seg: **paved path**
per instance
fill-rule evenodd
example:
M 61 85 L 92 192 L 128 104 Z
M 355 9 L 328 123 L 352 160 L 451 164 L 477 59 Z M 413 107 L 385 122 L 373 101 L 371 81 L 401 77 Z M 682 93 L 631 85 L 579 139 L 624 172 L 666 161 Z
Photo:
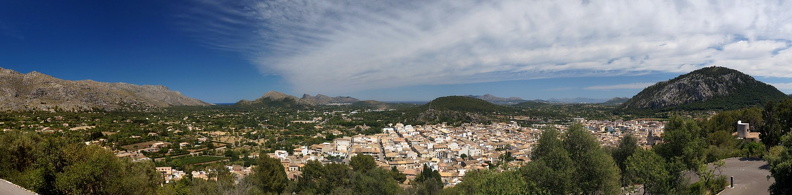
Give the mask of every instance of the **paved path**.
M 725 163 L 722 174 L 727 177 L 727 182 L 732 175 L 734 178 L 734 189 L 727 185 L 726 189 L 718 194 L 725 195 L 742 195 L 746 194 L 751 195 L 756 195 L 769 194 L 768 189 L 771 184 L 775 182 L 772 177 L 768 180 L 767 176 L 770 176 L 769 167 L 766 161 L 753 159 L 730 158 L 724 160 Z
M 31 195 L 36 194 L 31 192 L 30 192 L 14 184 L 3 179 L 0 179 L 0 195 Z

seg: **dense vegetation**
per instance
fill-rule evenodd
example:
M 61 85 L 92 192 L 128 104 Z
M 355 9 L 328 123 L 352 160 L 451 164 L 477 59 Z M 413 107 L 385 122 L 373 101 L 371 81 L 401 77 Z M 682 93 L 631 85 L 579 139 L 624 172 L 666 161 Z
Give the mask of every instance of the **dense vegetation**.
M 709 67 L 694 71 L 664 82 L 660 82 L 646 88 L 629 100 L 619 106 L 616 113 L 648 114 L 659 112 L 679 110 L 721 110 L 740 109 L 748 107 L 762 105 L 768 102 L 786 99 L 789 97 L 772 86 L 756 80 L 750 76 L 735 70 L 722 67 Z
M 96 146 L 86 146 L 82 143 L 70 142 L 58 137 L 42 135 L 31 133 L 14 131 L 0 134 L 0 173 L 0 177 L 42 194 L 153 194 L 162 181 L 162 179 L 151 162 L 134 162 L 116 157 L 112 152 Z
M 437 98 L 420 107 L 421 109 L 426 110 L 432 109 L 439 110 L 448 110 L 464 112 L 486 113 L 497 112 L 501 112 L 508 111 L 511 109 L 506 107 L 494 104 L 480 99 L 462 96 L 448 96 L 444 97 Z
M 610 194 L 633 190 L 635 184 L 642 184 L 644 191 L 654 194 L 697 194 L 716 193 L 726 187 L 725 179 L 703 165 L 710 163 L 717 165 L 721 159 L 733 157 L 766 158 L 770 164 L 770 170 L 777 183 L 770 188 L 774 194 L 788 194 L 792 189 L 787 184 L 792 176 L 792 98 L 778 102 L 770 102 L 761 107 L 725 111 L 703 118 L 669 116 L 662 143 L 649 150 L 638 147 L 635 139 L 627 135 L 616 148 L 601 148 L 597 140 L 580 125 L 571 125 L 568 130 L 546 129 L 534 147 L 530 162 L 521 167 L 508 167 L 506 163 L 492 165 L 490 170 L 468 172 L 461 183 L 455 187 L 444 189 L 438 172 L 425 167 L 415 180 L 409 181 L 397 170 L 379 168 L 370 156 L 354 156 L 347 165 L 313 161 L 306 164 L 301 177 L 294 181 L 288 181 L 280 161 L 261 154 L 258 158 L 248 158 L 251 153 L 263 154 L 277 149 L 290 150 L 297 145 L 307 145 L 332 140 L 335 136 L 378 133 L 380 128 L 394 122 L 414 122 L 415 106 L 389 111 L 365 112 L 365 108 L 353 106 L 317 106 L 306 109 L 267 107 L 250 108 L 233 106 L 221 106 L 206 108 L 183 107 L 155 113 L 113 112 L 66 113 L 37 112 L 33 113 L 0 113 L 2 127 L 9 130 L 0 133 L 0 177 L 42 194 L 264 194 L 268 193 L 327 194 L 577 194 L 585 193 Z M 159 152 L 148 154 L 163 158 L 158 163 L 186 170 L 206 170 L 215 181 L 188 177 L 178 181 L 161 185 L 162 179 L 150 161 L 133 162 L 125 158 L 118 158 L 102 147 L 119 148 L 123 145 L 154 140 L 159 140 L 173 143 L 188 142 L 186 147 L 169 146 Z M 472 110 L 456 112 L 483 116 L 493 120 L 510 120 L 516 115 L 531 116 L 527 113 L 559 112 L 549 116 L 538 114 L 533 119 L 569 118 L 587 113 L 608 119 L 608 106 L 580 104 L 572 105 L 525 103 L 506 109 L 493 111 L 479 105 L 463 108 Z M 731 135 L 738 119 L 761 131 L 762 143 L 742 142 Z M 223 165 L 257 165 L 252 174 L 238 181 Z M 56 131 L 49 133 L 35 132 L 46 128 L 64 128 L 66 122 L 74 126 L 96 126 L 92 129 Z M 227 140 L 204 133 L 220 131 L 245 139 Z M 701 180 L 692 184 L 685 180 L 684 173 L 696 174 Z M 309 120 L 319 116 L 324 117 L 321 121 L 307 124 L 290 122 L 294 120 Z M 107 138 L 108 143 L 86 146 L 84 142 Z M 236 146 L 222 152 L 212 152 L 212 148 L 222 145 Z M 202 154 L 197 157 L 178 157 L 189 150 Z M 210 137 L 208 142 L 194 142 L 196 137 Z M 203 162 L 228 159 L 224 162 L 196 165 Z M 572 114 L 552 110 L 571 110 Z M 198 128 L 203 131 L 192 131 L 187 127 Z M 456 106 L 441 106 L 437 108 L 456 108 Z M 325 128 L 316 128 L 321 123 Z M 328 133 L 332 130 L 340 134 Z

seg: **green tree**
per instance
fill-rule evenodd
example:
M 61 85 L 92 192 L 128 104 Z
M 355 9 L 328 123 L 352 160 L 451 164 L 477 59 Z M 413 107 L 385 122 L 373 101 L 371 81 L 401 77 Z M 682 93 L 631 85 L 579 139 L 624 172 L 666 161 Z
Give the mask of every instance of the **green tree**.
M 627 158 L 631 156 L 636 152 L 638 148 L 637 139 L 631 134 L 626 134 L 620 141 L 618 147 L 614 149 L 612 153 L 612 157 L 623 174 L 626 170 L 625 162 Z M 621 181 L 623 187 L 630 184 L 629 178 L 623 175 Z
M 653 194 L 666 194 L 670 191 L 669 179 L 671 179 L 667 169 L 665 159 L 650 150 L 639 149 L 625 161 L 626 170 L 624 174 L 631 181 L 644 185 L 646 192 Z
M 691 119 L 684 119 L 678 116 L 672 116 L 669 120 L 665 127 L 663 135 L 663 143 L 659 144 L 654 147 L 655 152 L 667 159 L 670 160 L 676 157 L 681 157 L 682 162 L 686 165 L 686 168 L 691 170 L 696 168 L 704 162 L 704 148 L 706 148 L 706 143 L 703 138 L 704 134 L 696 122 Z
M 393 179 L 400 183 L 404 183 L 405 180 L 406 182 L 406 175 L 402 173 L 394 166 L 390 171 L 390 173 Z
M 192 180 L 191 178 L 183 178 L 181 180 L 167 184 L 165 184 L 160 188 L 157 190 L 157 194 L 161 194 L 166 195 L 164 194 L 173 195 L 189 195 L 191 194 L 190 189 L 190 184 Z
M 298 179 L 298 184 L 297 186 L 300 192 L 311 193 L 328 193 L 330 189 L 322 189 L 321 184 L 326 182 L 324 176 L 326 176 L 327 172 L 324 166 L 318 161 L 308 161 L 302 169 L 302 173 Z
M 766 146 L 770 147 L 778 145 L 781 141 L 781 137 L 792 130 L 792 99 L 787 99 L 777 103 L 771 101 L 766 104 L 762 113 L 762 116 L 764 120 L 764 124 L 760 128 L 760 137 L 762 141 Z
M 621 177 L 619 169 L 609 154 L 604 151 L 600 146 L 596 138 L 579 124 L 575 124 L 570 126 L 563 141 L 565 148 L 569 153 L 571 158 L 575 162 L 575 169 L 578 174 L 574 181 L 576 190 L 580 193 L 587 192 L 597 192 L 605 194 L 614 194 L 619 192 L 620 183 L 618 182 Z
M 354 171 L 359 172 L 365 172 L 374 168 L 377 166 L 375 161 L 373 157 L 369 155 L 356 155 L 350 159 L 350 165 Z
M 765 146 L 762 143 L 758 142 L 748 142 L 744 144 L 743 143 L 743 147 L 744 153 L 746 158 L 761 158 L 766 150 Z
M 438 171 L 432 169 L 425 164 L 424 164 L 421 171 L 412 182 L 412 186 L 407 193 L 412 194 L 435 194 L 439 193 L 442 189 L 444 185 L 441 177 Z
M 254 168 L 254 173 L 248 177 L 252 177 L 254 185 L 259 188 L 262 192 L 269 193 L 279 193 L 283 192 L 287 184 L 288 180 L 283 166 L 278 159 L 272 158 L 266 155 L 261 155 L 256 163 L 257 167 Z
M 55 184 L 55 188 L 62 193 L 71 194 L 117 194 L 154 193 L 156 188 L 161 181 L 159 174 L 155 171 L 152 163 L 143 164 L 128 162 L 128 159 L 120 159 L 108 151 L 99 147 L 76 144 L 70 145 L 64 149 L 64 158 L 67 165 L 63 169 L 63 171 L 56 174 Z
M 792 132 L 789 132 L 780 138 L 781 145 L 772 147 L 765 158 L 770 166 L 770 172 L 775 181 L 770 187 L 769 190 L 772 194 L 792 194 L 792 185 L 788 185 L 792 182 L 792 146 Z
M 386 170 L 379 168 L 374 168 L 364 172 L 355 172 L 354 177 L 354 185 L 353 189 L 354 193 L 361 194 L 398 194 L 402 192 L 401 188 L 391 177 L 388 170 Z
M 574 162 L 570 157 L 568 151 L 564 149 L 563 144 L 559 138 L 559 133 L 555 128 L 545 129 L 540 137 L 534 151 L 531 155 L 533 162 L 527 164 L 527 165 L 520 168 L 520 172 L 525 180 L 528 182 L 536 184 L 539 191 L 546 192 L 550 194 L 568 194 L 573 192 L 573 178 L 576 174 L 575 171 Z
M 325 175 L 326 179 L 326 183 L 324 188 L 332 190 L 329 192 L 338 191 L 344 191 L 347 189 L 351 189 L 352 184 L 354 181 L 354 172 L 350 168 L 350 167 L 344 164 L 331 163 L 324 166 L 327 174 Z
M 500 173 L 493 172 L 493 171 L 486 170 L 484 171 L 472 171 L 466 174 L 462 183 L 461 183 L 455 187 L 459 194 L 513 194 L 517 195 L 528 194 L 542 194 L 538 191 L 536 191 L 535 186 L 531 183 L 526 182 L 519 172 L 513 171 L 507 171 Z

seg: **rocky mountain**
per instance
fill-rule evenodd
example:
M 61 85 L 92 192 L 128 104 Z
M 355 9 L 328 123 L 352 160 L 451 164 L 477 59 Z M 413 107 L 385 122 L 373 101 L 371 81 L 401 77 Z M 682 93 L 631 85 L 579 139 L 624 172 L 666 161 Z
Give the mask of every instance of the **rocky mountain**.
M 621 104 L 618 110 L 628 111 L 633 110 L 670 110 L 674 109 L 695 110 L 722 109 L 731 109 L 763 104 L 768 101 L 789 98 L 784 93 L 772 86 L 756 80 L 752 77 L 736 70 L 723 67 L 707 67 L 682 75 L 670 80 L 657 83 L 644 89 L 625 103 Z
M 88 80 L 76 81 L 71 81 L 55 78 L 35 71 L 25 74 L 19 73 L 13 70 L 0 68 L 0 111 L 27 111 L 32 110 L 55 111 L 59 110 L 66 111 L 81 111 L 97 109 L 104 110 L 145 110 L 173 106 L 190 106 L 211 105 L 199 100 L 187 97 L 175 91 L 170 90 L 163 86 L 143 85 L 143 86 L 124 83 L 107 83 Z
M 499 104 L 514 104 L 527 101 L 523 99 L 518 97 L 507 97 L 509 98 L 503 97 L 498 97 L 491 94 L 480 95 L 470 95 L 466 96 L 469 97 L 484 100 L 492 103 Z
M 275 91 L 269 91 L 261 97 L 257 99 L 252 101 L 244 100 L 239 101 L 236 105 L 257 105 L 280 106 L 287 106 L 291 107 L 296 106 L 329 105 L 346 105 L 361 101 L 357 99 L 347 96 L 330 97 L 325 95 L 319 94 L 315 96 L 304 94 L 302 98 L 299 98 L 279 92 Z

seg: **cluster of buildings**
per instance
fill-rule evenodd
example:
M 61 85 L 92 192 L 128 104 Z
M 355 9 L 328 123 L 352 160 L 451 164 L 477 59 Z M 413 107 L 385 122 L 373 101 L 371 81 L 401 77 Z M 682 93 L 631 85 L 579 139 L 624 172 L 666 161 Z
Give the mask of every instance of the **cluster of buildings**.
M 349 158 L 356 155 L 371 155 L 376 161 L 378 166 L 389 169 L 395 168 L 405 174 L 409 180 L 415 177 L 425 165 L 439 172 L 444 183 L 451 185 L 458 183 L 468 170 L 486 169 L 497 164 L 507 164 L 500 159 L 508 152 L 517 160 L 507 163 L 513 167 L 517 167 L 522 162 L 529 160 L 531 145 L 535 143 L 541 131 L 537 129 L 520 127 L 515 123 L 509 124 L 504 123 L 487 125 L 478 124 L 464 125 L 460 127 L 450 127 L 443 125 L 423 125 L 413 126 L 398 123 L 382 129 L 382 133 L 373 135 L 360 135 L 338 138 L 331 142 L 296 148 L 291 153 L 281 150 L 268 154 L 272 157 L 280 159 L 286 170 L 289 178 L 294 179 L 299 176 L 301 168 L 310 160 L 318 160 L 324 163 L 346 163 Z
M 156 169 L 162 176 L 166 184 L 167 183 L 177 181 L 183 178 L 187 175 L 185 171 L 178 170 L 171 167 L 156 167 Z M 225 166 L 224 168 L 228 169 L 229 173 L 236 178 L 240 179 L 250 174 L 255 166 L 245 167 L 238 165 L 232 165 L 230 166 Z M 213 180 L 217 180 L 217 178 L 212 176 L 206 171 L 192 171 L 190 175 L 196 179 Z M 207 170 L 210 171 L 220 171 L 218 170 Z
M 507 167 L 518 167 L 529 160 L 533 148 L 546 125 L 537 125 L 529 127 L 521 127 L 513 122 L 511 123 L 479 124 L 467 124 L 457 127 L 451 127 L 444 124 L 432 125 L 407 125 L 398 123 L 382 129 L 382 133 L 373 135 L 360 135 L 338 138 L 331 142 L 299 147 L 290 152 L 282 150 L 269 154 L 271 157 L 280 159 L 290 179 L 296 179 L 305 163 L 311 160 L 316 160 L 326 163 L 346 163 L 350 157 L 357 155 L 368 155 L 373 156 L 379 166 L 388 169 L 396 168 L 407 176 L 409 181 L 414 178 L 424 165 L 438 171 L 446 185 L 454 185 L 460 183 L 466 172 L 498 166 Z M 649 147 L 658 141 L 664 127 L 664 122 L 645 120 L 621 121 L 607 121 L 579 120 L 578 122 L 591 131 L 604 146 L 616 146 L 623 135 L 632 134 L 639 140 L 639 144 Z M 552 125 L 561 131 L 566 131 L 567 125 Z
M 631 134 L 637 139 L 639 146 L 650 147 L 661 141 L 660 135 L 662 134 L 665 126 L 665 122 L 652 120 L 633 120 L 625 121 L 621 120 L 609 121 L 585 120 L 578 120 L 581 124 L 592 132 L 598 139 L 603 146 L 617 146 L 619 142 L 624 135 Z
M 455 185 L 461 182 L 467 172 L 498 167 L 503 168 L 511 168 L 518 167 L 529 161 L 532 150 L 542 133 L 542 129 L 552 126 L 563 132 L 567 130 L 568 125 L 549 125 L 539 124 L 528 127 L 522 127 L 514 122 L 509 123 L 479 124 L 465 124 L 454 128 L 445 124 L 429 125 L 421 125 L 389 124 L 380 134 L 348 136 L 335 139 L 331 142 L 298 147 L 291 151 L 279 150 L 265 155 L 279 159 L 287 173 L 289 179 L 297 180 L 305 164 L 311 161 L 319 161 L 323 163 L 347 163 L 351 157 L 358 155 L 369 155 L 374 158 L 378 166 L 389 170 L 395 168 L 407 176 L 407 183 L 415 178 L 424 165 L 438 171 L 445 185 Z M 665 124 L 662 122 L 649 120 L 613 121 L 603 121 L 575 119 L 596 137 L 603 146 L 616 146 L 624 135 L 631 134 L 638 139 L 639 146 L 650 147 L 659 141 Z M 161 172 L 167 181 L 177 180 L 184 176 L 184 172 L 171 169 L 170 167 L 158 167 L 157 170 Z M 235 165 L 226 167 L 240 178 L 251 173 L 252 168 Z M 203 172 L 195 170 L 192 174 L 194 178 L 211 179 Z

